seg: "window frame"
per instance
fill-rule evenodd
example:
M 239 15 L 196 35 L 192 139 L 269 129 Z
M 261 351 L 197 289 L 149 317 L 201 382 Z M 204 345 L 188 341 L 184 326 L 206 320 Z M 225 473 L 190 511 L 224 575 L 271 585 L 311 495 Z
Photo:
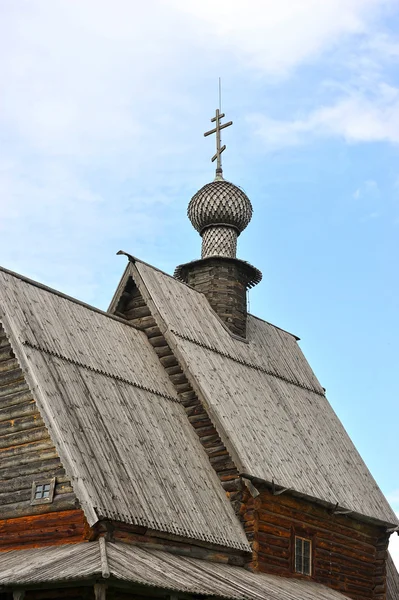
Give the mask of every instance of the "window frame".
M 32 505 L 49 504 L 53 502 L 55 489 L 56 478 L 41 479 L 33 481 L 32 486 L 31 496 L 31 500 L 30 504 Z M 38 486 L 49 486 L 49 490 L 45 490 L 49 493 L 48 497 L 44 497 L 38 498 L 36 496 Z
M 292 570 L 295 576 L 311 578 L 314 574 L 314 536 L 310 535 L 306 532 L 293 531 L 292 540 Z M 297 540 L 301 540 L 309 543 L 309 572 L 298 571 L 296 567 L 297 561 Z M 302 551 L 302 563 L 303 561 L 304 554 Z

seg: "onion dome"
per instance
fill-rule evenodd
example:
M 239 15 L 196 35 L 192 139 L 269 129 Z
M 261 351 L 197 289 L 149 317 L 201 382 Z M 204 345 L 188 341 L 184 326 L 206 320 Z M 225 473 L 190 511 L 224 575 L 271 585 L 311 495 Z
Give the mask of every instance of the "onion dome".
M 240 188 L 225 180 L 223 176 L 221 156 L 227 146 L 221 144 L 221 130 L 232 125 L 232 121 L 221 125 L 221 120 L 225 115 L 217 108 L 215 116 L 210 120 L 216 126 L 209 131 L 205 132 L 204 137 L 216 133 L 216 153 L 212 158 L 212 162 L 216 161 L 216 175 L 214 181 L 203 186 L 192 198 L 188 207 L 188 216 L 193 226 L 200 234 L 202 238 L 202 258 L 217 256 L 231 258 L 236 258 L 237 246 L 237 238 L 250 222 L 253 210 L 249 198 Z
M 250 201 L 246 194 L 238 187 L 231 183 L 220 178 L 204 186 L 194 195 L 189 204 L 188 209 L 188 216 L 194 228 L 201 234 L 205 228 L 212 226 L 219 225 L 234 227 L 239 235 L 245 229 L 251 220 L 253 209 Z

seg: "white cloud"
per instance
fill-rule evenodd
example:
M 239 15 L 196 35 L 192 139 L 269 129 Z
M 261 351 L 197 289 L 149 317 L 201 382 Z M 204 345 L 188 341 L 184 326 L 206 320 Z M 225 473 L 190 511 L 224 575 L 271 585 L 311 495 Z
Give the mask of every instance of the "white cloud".
M 380 192 L 379 187 L 377 182 L 373 180 L 366 180 L 358 187 L 352 195 L 354 199 L 358 199 L 366 197 L 370 198 L 371 197 L 375 198 L 379 196 Z
M 297 2 L 290 0 L 252 0 L 250 5 L 238 0 L 220 0 L 216 3 L 212 0 L 203 0 L 199 2 L 187 2 L 183 0 L 173 0 L 172 4 L 200 21 L 204 30 L 204 35 L 210 36 L 211 41 L 216 38 L 222 46 L 235 54 L 247 68 L 251 66 L 279 76 L 305 61 L 310 60 L 335 44 L 343 36 L 366 34 L 372 22 L 376 20 L 379 11 L 395 5 L 395 1 L 385 0 L 307 0 Z
M 266 94 L 262 75 L 286 77 L 305 62 L 320 61 L 322 54 L 354 36 L 380 56 L 388 46 L 393 57 L 396 51 L 389 38 L 375 31 L 380 16 L 395 0 L 280 0 L 253 0 L 250 8 L 237 0 L 214 2 L 207 0 L 189 2 L 152 0 L 140 4 L 125 0 L 83 0 L 74 3 L 69 0 L 25 0 L 21 3 L 6 2 L 0 5 L 0 131 L 4 145 L 0 155 L 1 261 L 13 268 L 45 262 L 47 272 L 51 262 L 72 281 L 74 269 L 84 269 L 107 244 L 115 244 L 115 250 L 130 235 L 137 245 L 153 244 L 155 232 L 166 226 L 162 208 L 169 199 L 179 203 L 182 189 L 197 176 L 195 152 L 201 152 L 198 137 L 203 131 L 204 98 L 215 76 L 225 72 L 244 81 L 259 80 L 260 92 L 254 104 Z M 308 136 L 325 134 L 367 139 L 383 138 L 387 127 L 380 124 L 382 108 L 391 124 L 386 140 L 395 135 L 397 98 L 394 88 L 381 87 L 379 94 L 385 99 L 376 106 L 353 93 L 335 104 L 290 122 L 261 119 L 260 134 L 273 145 L 300 143 Z M 27 240 L 35 236 L 29 254 L 17 240 Z M 231 93 L 245 95 L 245 89 L 235 90 Z M 80 278 L 87 278 L 88 268 Z
M 399 143 L 399 89 L 381 83 L 371 96 L 354 91 L 331 105 L 318 108 L 305 117 L 294 120 L 274 120 L 259 114 L 248 115 L 248 120 L 252 125 L 256 134 L 260 137 L 265 145 L 270 148 L 291 146 L 305 143 L 322 136 L 342 138 L 350 143 L 363 142 L 384 142 Z

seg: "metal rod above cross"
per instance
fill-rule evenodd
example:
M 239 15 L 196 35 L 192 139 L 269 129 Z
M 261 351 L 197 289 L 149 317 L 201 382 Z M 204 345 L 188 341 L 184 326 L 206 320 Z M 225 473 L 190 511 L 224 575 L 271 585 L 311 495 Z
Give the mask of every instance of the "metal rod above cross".
M 212 162 L 217 161 L 216 176 L 222 176 L 222 168 L 221 153 L 225 150 L 226 146 L 225 145 L 221 146 L 221 130 L 233 124 L 232 120 L 222 125 L 219 121 L 226 115 L 223 113 L 221 113 L 219 109 L 216 109 L 216 115 L 211 120 L 211 122 L 215 122 L 216 124 L 215 128 L 211 130 L 204 133 L 205 137 L 210 135 L 216 132 L 216 154 L 211 158 Z

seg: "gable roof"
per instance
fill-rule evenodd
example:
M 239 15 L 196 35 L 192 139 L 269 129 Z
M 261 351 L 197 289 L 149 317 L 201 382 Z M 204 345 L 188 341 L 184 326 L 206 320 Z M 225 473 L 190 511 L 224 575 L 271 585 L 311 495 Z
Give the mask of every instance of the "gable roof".
M 316 582 L 251 572 L 239 567 L 182 556 L 150 548 L 117 543 L 108 543 L 102 538 L 98 541 L 73 545 L 4 553 L 0 554 L 0 585 L 32 585 L 54 581 L 79 581 L 101 577 L 138 584 L 152 588 L 159 588 L 189 594 L 199 594 L 205 597 L 217 597 L 235 600 L 315 600 L 343 600 L 347 597 L 338 592 Z
M 172 386 L 145 334 L 120 320 L 7 271 L 0 270 L 0 318 L 58 452 L 89 523 L 93 524 L 103 517 L 126 522 L 190 538 L 249 551 L 245 535 L 196 435 L 189 424 Z
M 164 273 L 134 258 L 124 275 L 133 277 L 166 339 L 185 369 L 191 384 L 204 401 L 223 441 L 242 473 L 278 485 L 319 501 L 351 511 L 358 515 L 391 524 L 397 523 L 397 518 L 380 490 L 325 396 L 324 391 L 302 353 L 294 336 L 249 314 L 246 341 L 237 338 L 230 333 L 210 306 L 204 295 Z

